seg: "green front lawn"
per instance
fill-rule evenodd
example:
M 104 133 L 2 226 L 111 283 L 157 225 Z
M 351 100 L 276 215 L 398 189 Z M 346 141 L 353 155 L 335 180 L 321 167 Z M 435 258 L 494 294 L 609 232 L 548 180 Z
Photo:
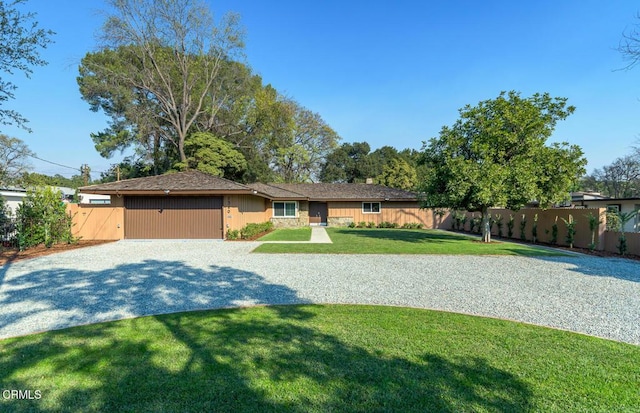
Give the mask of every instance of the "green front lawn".
M 309 241 L 311 236 L 311 227 L 301 227 L 303 228 L 281 229 L 277 229 L 270 233 L 258 239 L 258 241 Z
M 332 244 L 264 244 L 255 249 L 254 252 L 269 253 L 322 253 L 345 254 L 449 254 L 472 255 L 510 255 L 543 256 L 564 255 L 555 251 L 521 244 L 505 242 L 493 242 L 489 244 L 478 242 L 478 238 L 471 237 L 461 234 L 438 230 L 371 229 L 327 228 L 328 233 L 333 242 Z
M 279 306 L 183 313 L 140 318 L 80 327 L 0 341 L 0 382 L 3 389 L 40 391 L 39 400 L 13 400 L 0 398 L 0 411 L 167 412 L 235 411 L 240 412 L 413 411 L 417 412 L 590 411 L 634 411 L 640 404 L 639 347 L 556 330 L 493 319 L 409 308 L 340 305 L 332 306 Z

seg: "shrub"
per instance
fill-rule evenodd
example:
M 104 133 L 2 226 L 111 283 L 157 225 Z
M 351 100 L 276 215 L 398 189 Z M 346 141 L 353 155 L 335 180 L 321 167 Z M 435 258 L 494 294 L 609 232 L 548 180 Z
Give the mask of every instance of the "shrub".
M 41 244 L 50 247 L 55 244 L 63 242 L 70 243 L 75 241 L 71 233 L 72 217 L 66 213 L 66 205 L 62 200 L 62 192 L 53 190 L 49 186 L 33 190 L 29 189 L 23 201 L 19 206 L 16 214 L 17 220 L 18 243 L 20 251 Z
M 498 235 L 499 237 L 503 237 L 503 216 L 500 214 L 496 214 L 495 216 L 496 220 L 495 218 L 496 225 L 498 229 Z
M 558 232 L 558 226 L 557 222 L 558 218 L 556 215 L 555 221 L 551 228 L 551 238 L 550 243 L 553 245 L 557 244 Z
M 377 225 L 377 228 L 398 228 L 399 225 L 398 224 L 394 222 L 394 223 L 386 221 L 384 221 Z
M 597 243 L 596 242 L 595 234 L 598 229 L 599 225 L 603 222 L 601 217 L 599 216 L 592 215 L 591 211 L 588 215 L 584 215 L 588 218 L 589 222 L 589 226 L 591 234 L 591 242 L 588 246 L 592 252 L 595 248 Z
M 537 239 L 537 234 L 538 218 L 538 214 L 535 214 L 533 219 L 532 232 L 532 242 L 535 243 L 536 243 Z
M 247 239 L 252 238 L 259 234 L 269 231 L 273 228 L 273 223 L 270 221 L 262 223 L 252 223 L 248 224 L 240 230 L 240 234 L 242 239 Z
M 620 224 L 619 218 L 617 213 L 612 211 L 607 211 L 606 214 L 606 230 L 609 231 L 618 231 Z
M 349 228 L 356 228 L 356 226 L 355 222 L 351 221 L 347 226 Z
M 423 228 L 423 224 L 419 223 L 406 223 L 401 227 L 404 229 L 421 229 Z
M 515 220 L 514 221 L 514 217 L 511 213 L 507 222 L 507 236 L 510 238 L 514 237 L 513 236 L 513 231 Z
M 527 221 L 526 219 L 526 215 L 524 214 L 522 214 L 522 218 L 520 224 L 520 239 L 524 241 L 526 241 L 526 235 L 525 230 Z
M 377 226 L 375 222 L 368 222 L 366 226 L 366 227 L 371 229 L 372 228 L 376 228 L 376 226 Z
M 452 229 L 457 230 L 464 230 L 464 225 L 466 222 L 466 215 L 464 212 L 458 211 L 457 210 L 453 212 L 452 217 Z
M 561 219 L 564 221 L 567 228 L 567 232 L 566 241 L 570 248 L 573 248 L 573 244 L 575 239 L 576 230 L 575 228 L 576 222 L 573 218 L 571 214 L 569 214 L 568 219 L 569 220 Z
M 474 214 L 469 221 L 470 223 L 470 232 L 481 232 L 482 226 L 482 216 L 478 217 Z
M 229 240 L 236 240 L 239 238 L 240 234 L 238 230 L 228 230 L 227 233 L 226 238 Z
M 362 221 L 357 224 L 356 228 L 366 228 L 366 222 Z

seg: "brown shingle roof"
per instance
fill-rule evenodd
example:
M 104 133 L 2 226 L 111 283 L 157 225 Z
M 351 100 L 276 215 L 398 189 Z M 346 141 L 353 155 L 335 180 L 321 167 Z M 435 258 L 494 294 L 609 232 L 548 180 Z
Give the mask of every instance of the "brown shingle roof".
M 161 193 L 168 190 L 174 193 L 200 194 L 233 193 L 253 194 L 271 199 L 282 199 L 301 200 L 305 199 L 321 201 L 332 200 L 377 200 L 414 201 L 418 198 L 415 193 L 379 185 L 365 184 L 332 183 L 270 184 L 257 183 L 245 185 L 198 171 L 188 171 L 177 173 L 125 180 L 88 186 L 79 188 L 81 192 L 105 194 L 146 194 Z
M 272 198 L 279 198 L 281 194 L 290 193 L 299 194 L 305 198 L 312 200 L 384 200 L 386 199 L 399 201 L 400 200 L 414 201 L 418 198 L 415 193 L 380 185 L 364 184 L 334 183 L 316 183 L 282 184 L 266 184 L 261 190 L 256 188 L 259 192 L 263 192 Z M 281 197 L 291 197 L 287 195 Z
M 130 179 L 102 184 L 93 185 L 79 188 L 81 192 L 92 193 L 136 192 L 157 191 L 169 190 L 173 192 L 201 192 L 232 191 L 251 192 L 250 188 L 244 185 L 222 178 L 198 171 L 188 171 L 183 172 L 147 177 Z

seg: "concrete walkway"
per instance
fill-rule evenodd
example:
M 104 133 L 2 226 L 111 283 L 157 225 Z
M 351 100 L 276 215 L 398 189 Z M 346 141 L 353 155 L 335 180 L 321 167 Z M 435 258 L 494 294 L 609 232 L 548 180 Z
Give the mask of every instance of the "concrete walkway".
M 324 226 L 314 226 L 310 229 L 312 229 L 311 236 L 309 241 L 259 241 L 265 243 L 332 243 L 332 241 L 328 235 Z

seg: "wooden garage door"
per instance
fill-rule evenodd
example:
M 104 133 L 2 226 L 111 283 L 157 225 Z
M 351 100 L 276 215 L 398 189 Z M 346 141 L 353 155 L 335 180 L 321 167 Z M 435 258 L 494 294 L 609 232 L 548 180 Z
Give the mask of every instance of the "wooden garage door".
M 223 238 L 222 218 L 222 197 L 203 197 L 155 196 L 153 197 L 125 197 L 125 238 L 130 239 L 219 239 Z

